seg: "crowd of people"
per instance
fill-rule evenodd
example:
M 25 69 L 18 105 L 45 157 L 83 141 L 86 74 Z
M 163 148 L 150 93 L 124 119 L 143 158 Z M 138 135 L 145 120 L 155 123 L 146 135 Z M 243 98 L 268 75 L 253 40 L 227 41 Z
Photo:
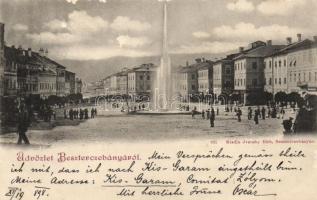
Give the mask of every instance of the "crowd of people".
M 291 131 L 293 124 L 292 120 L 294 119 L 291 117 L 287 119 L 284 120 L 285 116 L 285 107 L 283 106 L 279 106 L 273 105 L 275 106 L 266 106 L 268 107 L 263 106 L 252 107 L 251 106 L 247 108 L 247 119 L 250 120 L 254 120 L 254 122 L 257 126 L 259 123 L 260 119 L 264 120 L 267 118 L 271 118 L 282 119 L 285 132 L 287 132 Z M 210 127 L 214 127 L 215 125 L 214 121 L 215 123 L 216 116 L 218 116 L 220 111 L 218 107 L 215 108 L 211 107 L 209 109 L 198 111 L 196 106 L 192 110 L 192 118 L 195 118 L 195 114 L 196 115 L 200 114 L 202 119 L 206 119 L 210 121 Z M 224 107 L 224 112 L 227 113 L 232 113 L 234 117 L 235 116 L 237 117 L 237 121 L 241 123 L 243 114 L 241 107 L 230 105 Z M 189 108 L 185 107 L 184 107 L 186 111 Z M 295 111 L 294 108 L 293 111 Z
M 97 117 L 97 109 L 95 108 L 91 108 L 90 112 L 90 116 L 89 117 L 89 112 L 88 108 L 77 108 L 72 108 L 68 110 L 66 109 L 64 109 L 64 119 L 68 119 L 72 120 L 77 119 L 83 120 L 84 119 L 95 118 L 96 115 Z

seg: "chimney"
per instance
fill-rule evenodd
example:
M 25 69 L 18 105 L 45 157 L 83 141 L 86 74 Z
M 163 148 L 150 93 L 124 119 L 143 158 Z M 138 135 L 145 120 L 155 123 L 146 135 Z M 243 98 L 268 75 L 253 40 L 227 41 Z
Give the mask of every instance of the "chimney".
M 201 63 L 201 58 L 198 58 L 194 60 L 198 63 Z
M 243 53 L 244 49 L 244 47 L 239 47 L 239 53 Z
M 317 36 L 313 36 L 314 43 L 315 42 L 317 42 Z
M 44 49 L 42 48 L 40 48 L 39 51 L 40 56 L 44 56 Z
M 302 40 L 302 34 L 298 33 L 300 34 L 297 34 L 298 42 L 301 42 Z
M 267 40 L 267 46 L 272 46 L 272 40 Z
M 28 48 L 28 56 L 31 57 L 32 57 L 32 52 L 31 48 Z
M 2 23 L 0 23 L 0 49 L 4 49 L 4 37 L 5 25 Z
M 288 37 L 286 38 L 287 44 L 288 45 L 292 44 L 292 38 L 290 37 Z

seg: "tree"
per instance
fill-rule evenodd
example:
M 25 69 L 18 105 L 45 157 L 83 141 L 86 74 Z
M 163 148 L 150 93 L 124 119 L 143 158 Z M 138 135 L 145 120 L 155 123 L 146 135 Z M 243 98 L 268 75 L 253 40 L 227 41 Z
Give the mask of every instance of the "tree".
M 286 102 L 288 98 L 288 96 L 285 92 L 279 91 L 281 92 L 277 92 L 275 95 L 275 102 L 279 102 L 278 103 L 282 102 Z

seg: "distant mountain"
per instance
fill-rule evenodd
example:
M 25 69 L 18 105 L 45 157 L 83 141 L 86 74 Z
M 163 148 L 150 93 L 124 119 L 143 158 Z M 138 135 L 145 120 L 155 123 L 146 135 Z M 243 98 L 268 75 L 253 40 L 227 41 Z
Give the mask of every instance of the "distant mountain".
M 153 63 L 159 66 L 160 60 L 160 56 L 146 57 L 136 57 L 138 58 L 125 57 L 115 57 L 103 60 L 76 61 L 72 60 L 60 60 L 59 62 L 65 66 L 71 71 L 75 72 L 77 77 L 78 76 L 87 82 L 93 82 L 101 79 L 113 73 L 120 71 L 123 67 L 131 68 L 138 65 L 145 63 Z M 218 55 L 212 54 L 172 54 L 171 57 L 172 67 L 182 65 L 186 65 L 187 60 L 190 64 L 194 63 L 196 58 L 203 58 L 211 60 L 214 60 L 225 56 L 225 54 L 216 54 Z

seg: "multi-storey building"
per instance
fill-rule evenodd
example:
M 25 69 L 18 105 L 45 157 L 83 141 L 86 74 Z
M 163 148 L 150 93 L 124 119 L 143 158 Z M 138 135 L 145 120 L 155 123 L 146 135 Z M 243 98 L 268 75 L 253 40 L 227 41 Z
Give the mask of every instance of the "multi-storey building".
M 316 44 L 317 38 L 313 41 L 307 39 L 303 40 L 301 38 L 301 34 L 298 34 L 298 40 L 295 42 L 293 44 L 291 38 L 287 38 L 287 46 L 279 51 L 265 58 L 265 67 L 264 71 L 265 77 L 265 91 L 275 94 L 279 92 L 283 92 L 287 93 L 294 92 L 299 92 L 302 87 L 306 87 L 310 89 L 316 89 L 317 79 L 317 49 Z
M 309 91 L 317 91 L 317 37 L 314 37 L 314 41 L 309 40 L 293 47 L 288 49 L 287 59 L 288 61 L 288 92 L 298 92 L 302 90 L 300 89 L 305 89 Z
M 188 101 L 193 98 L 197 100 L 201 98 L 201 95 L 199 94 L 198 75 L 198 71 L 200 68 L 205 69 L 201 71 L 206 71 L 205 67 L 210 68 L 210 63 L 204 60 L 198 59 L 196 59 L 196 63 L 182 68 L 179 71 L 179 78 L 178 82 L 179 94 L 181 97 L 183 101 Z M 205 77 L 212 73 L 209 70 L 209 72 L 204 78 L 200 79 L 205 81 L 201 81 L 201 84 L 206 84 L 206 79 Z M 202 87 L 202 90 L 204 90 L 204 87 L 206 87 L 205 91 L 210 85 L 205 85 L 207 86 Z M 207 80 L 208 84 L 212 84 L 212 80 Z M 202 77 L 204 76 L 201 73 Z
M 77 77 L 76 76 L 75 83 L 75 94 L 77 94 L 82 93 L 82 89 L 83 85 L 81 79 Z
M 272 45 L 270 41 L 266 43 L 259 41 L 250 44 L 251 48 L 243 52 L 238 56 L 234 58 L 234 87 L 235 91 L 239 93 L 240 97 L 240 102 L 245 104 L 252 103 L 250 102 L 256 99 L 247 97 L 251 95 L 255 95 L 263 93 L 264 87 L 264 59 L 267 55 L 271 55 L 279 50 L 285 46 L 281 45 Z
M 212 94 L 213 90 L 213 63 L 210 61 L 204 61 L 204 60 L 199 64 L 197 73 L 198 77 L 198 91 L 202 96 L 203 97 L 206 95 Z
M 143 64 L 137 67 L 135 67 L 128 71 L 127 76 L 128 85 L 127 86 L 128 90 L 128 94 L 131 96 L 151 96 L 155 90 L 155 88 L 153 88 L 156 75 L 157 66 L 151 63 L 147 64 Z
M 75 73 L 65 70 L 65 95 L 74 94 L 75 94 Z
M 239 53 L 235 54 L 232 54 L 223 59 L 221 59 L 215 62 L 213 66 L 213 93 L 216 100 L 221 95 L 225 95 L 227 98 L 233 92 L 234 88 L 234 62 L 233 58 L 239 55 Z

